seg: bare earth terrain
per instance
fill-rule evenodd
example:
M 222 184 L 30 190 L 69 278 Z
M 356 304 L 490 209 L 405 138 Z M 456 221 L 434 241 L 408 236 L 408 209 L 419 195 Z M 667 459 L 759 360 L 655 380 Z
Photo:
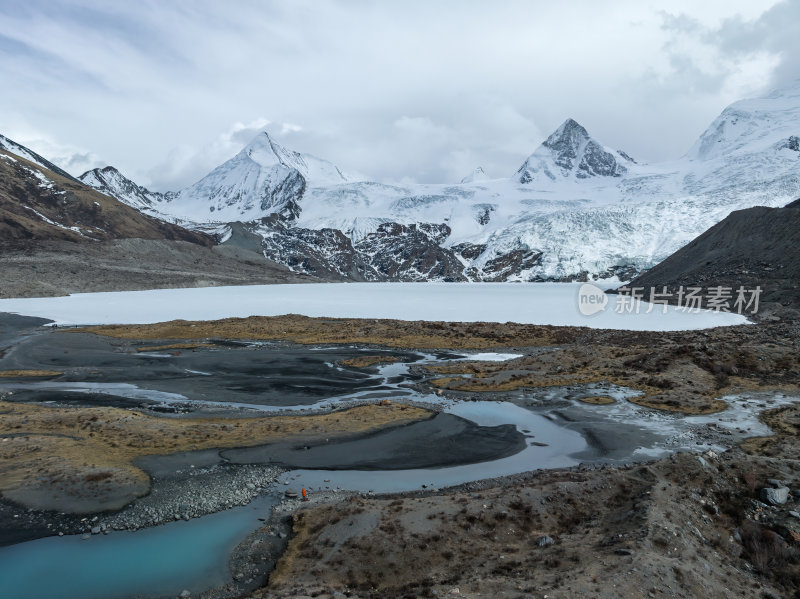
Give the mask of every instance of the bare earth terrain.
M 793 403 L 761 414 L 776 435 L 749 439 L 722 453 L 684 454 L 617 467 L 586 466 L 534 472 L 442 489 L 381 496 L 321 492 L 308 503 L 287 498 L 264 528 L 243 542 L 232 557 L 234 571 L 249 571 L 247 564 L 278 562 L 268 579 L 259 569 L 261 589 L 232 587 L 207 593 L 208 597 L 597 597 L 800 597 L 800 443 L 800 405 Z M 456 399 L 500 399 L 517 390 L 607 382 L 641 391 L 634 403 L 675 414 L 711 413 L 727 407 L 721 397 L 739 392 L 800 394 L 799 327 L 783 321 L 720 329 L 674 333 L 633 332 L 486 323 L 439 323 L 285 317 L 113 326 L 50 333 L 59 344 L 111 339 L 126 356 L 158 349 L 201 351 L 222 340 L 265 340 L 369 349 L 338 363 L 352 373 L 399 359 L 385 348 L 514 351 L 524 357 L 504 362 L 453 362 L 436 366 L 414 366 L 421 387 Z M 35 497 L 22 491 L 62 471 L 94 483 L 92 495 L 142 494 L 148 481 L 132 463 L 137 457 L 195 450 L 269 444 L 282 440 L 359 433 L 431 419 L 429 411 L 404 405 L 400 399 L 342 411 L 302 416 L 236 419 L 229 417 L 165 418 L 112 407 L 45 407 L 16 402 L 2 404 L 4 496 L 25 503 Z M 61 376 L 44 357 L 24 363 L 12 355 L 7 378 Z M 281 555 L 252 540 L 281 530 L 286 515 L 291 516 L 288 544 Z M 616 400 L 603 395 L 582 398 L 601 407 Z M 131 479 L 114 484 L 116 471 Z
M 294 274 L 284 267 L 267 261 L 262 255 L 239 248 L 227 246 L 205 247 L 183 241 L 136 239 L 120 239 L 81 244 L 68 241 L 47 241 L 37 242 L 35 249 L 6 249 L 0 253 L 0 270 L 2 277 L 0 284 L 0 297 L 35 297 L 67 295 L 73 293 L 169 288 L 304 282 L 311 280 L 307 276 Z
M 657 461 L 629 466 L 545 471 L 468 485 L 437 493 L 423 492 L 377 498 L 365 496 L 327 500 L 294 513 L 292 540 L 265 587 L 251 597 L 561 597 L 797 597 L 800 586 L 799 450 L 800 404 L 764 413 L 776 436 L 748 441 L 722 454 L 681 454 Z M 428 370 L 428 384 L 458 398 L 493 398 L 515 389 L 606 381 L 643 391 L 633 402 L 677 413 L 708 413 L 726 408 L 720 397 L 738 391 L 780 391 L 797 393 L 800 376 L 797 325 L 779 322 L 704 331 L 672 333 L 629 332 L 513 325 L 340 320 L 290 317 L 234 319 L 210 323 L 179 322 L 133 327 L 100 327 L 94 332 L 124 338 L 194 340 L 210 337 L 284 339 L 302 343 L 358 343 L 397 347 L 505 349 L 523 352 L 524 358 L 500 363 L 459 362 Z M 789 487 L 788 502 L 774 506 L 764 501 L 763 487 Z M 602 405 L 610 398 L 596 397 L 587 400 Z M 370 359 L 352 364 L 368 366 Z

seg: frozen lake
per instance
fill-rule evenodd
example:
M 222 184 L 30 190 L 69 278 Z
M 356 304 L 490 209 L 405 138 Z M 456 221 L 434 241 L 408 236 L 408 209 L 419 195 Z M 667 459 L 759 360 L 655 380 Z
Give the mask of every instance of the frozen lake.
M 178 319 L 193 320 L 212 320 L 230 317 L 267 316 L 294 314 L 317 317 L 361 318 L 464 322 L 514 322 L 532 324 L 639 330 L 685 330 L 744 324 L 748 322 L 743 315 L 705 311 L 694 313 L 654 306 L 643 303 L 638 311 L 617 313 L 618 296 L 610 296 L 606 309 L 587 317 L 578 310 L 579 283 L 331 283 L 282 285 L 243 286 L 94 293 L 48 298 L 0 299 L 0 311 L 47 318 L 59 324 L 144 324 Z

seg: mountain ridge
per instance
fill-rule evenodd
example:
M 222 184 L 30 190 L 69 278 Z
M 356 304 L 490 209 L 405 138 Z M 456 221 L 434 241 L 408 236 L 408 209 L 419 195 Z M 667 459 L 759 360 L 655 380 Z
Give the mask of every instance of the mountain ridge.
M 125 238 L 181 240 L 204 246 L 212 246 L 213 240 L 205 234 L 185 229 L 145 214 L 70 177 L 65 177 L 47 167 L 5 150 L 0 150 L 0 238 L 5 246 L 22 243 L 27 245 L 36 240 L 59 240 L 83 243 Z M 21 145 L 23 155 L 29 151 Z
M 372 181 L 344 181 L 340 170 L 327 160 L 313 159 L 328 176 L 313 176 L 306 156 L 280 146 L 266 133 L 261 133 L 238 154 L 194 184 L 152 204 L 156 216 L 200 230 L 213 231 L 223 240 L 234 222 L 241 222 L 264 239 L 264 251 L 301 273 L 313 263 L 334 271 L 338 253 L 349 251 L 351 264 L 404 263 L 393 235 L 407 235 L 416 252 L 429 243 L 408 227 L 419 225 L 448 227 L 448 237 L 435 243 L 443 269 L 433 268 L 422 273 L 411 266 L 379 269 L 390 280 L 512 280 L 582 280 L 640 273 L 658 263 L 733 210 L 757 205 L 780 206 L 800 193 L 800 126 L 800 95 L 798 87 L 735 103 L 723 111 L 682 158 L 661 163 L 645 164 L 592 138 L 587 129 L 573 119 L 567 119 L 506 179 L 487 179 L 476 171 L 458 184 L 393 185 Z M 359 249 L 361 241 L 371 236 L 388 244 Z M 332 230 L 338 231 L 350 242 L 330 244 Z M 372 277 L 375 269 L 365 267 L 359 276 Z M 333 262 L 324 266 L 326 251 Z

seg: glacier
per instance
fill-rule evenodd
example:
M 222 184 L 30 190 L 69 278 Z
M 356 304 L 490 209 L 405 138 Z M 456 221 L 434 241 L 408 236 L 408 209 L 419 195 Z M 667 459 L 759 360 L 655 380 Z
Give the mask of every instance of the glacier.
M 734 210 L 758 205 L 778 207 L 800 196 L 800 82 L 759 98 L 739 101 L 726 108 L 682 158 L 648 165 L 595 140 L 583 126 L 568 119 L 508 177 L 492 179 L 479 167 L 459 183 L 402 185 L 349 179 L 331 162 L 283 148 L 264 131 L 234 157 L 191 186 L 175 193 L 157 194 L 143 190 L 120 175 L 114 184 L 98 183 L 90 171 L 80 180 L 138 209 L 168 221 L 229 238 L 232 223 L 244 223 L 248 230 L 264 238 L 264 255 L 299 272 L 340 279 L 370 281 L 560 281 L 616 278 L 627 279 L 661 261 Z

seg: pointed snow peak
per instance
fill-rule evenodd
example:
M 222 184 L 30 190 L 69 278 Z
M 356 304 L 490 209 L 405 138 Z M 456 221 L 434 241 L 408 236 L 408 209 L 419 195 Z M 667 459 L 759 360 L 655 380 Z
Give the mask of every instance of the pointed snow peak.
M 489 178 L 482 167 L 478 166 L 473 172 L 463 178 L 460 182 L 463 184 L 489 180 Z
M 133 184 L 133 182 L 126 178 L 119 170 L 112 166 L 107 166 L 100 168 L 95 168 L 87 171 L 78 177 L 80 181 L 92 187 L 99 189 L 99 186 L 107 186 L 111 184 L 122 182 L 124 184 Z
M 572 148 L 577 150 L 580 146 L 590 139 L 588 132 L 585 128 L 572 118 L 568 118 L 554 133 L 550 135 L 542 145 L 557 151 L 562 151 L 566 148 Z
M 279 151 L 276 150 L 276 145 L 270 137 L 268 132 L 264 131 L 260 133 L 243 148 L 241 154 L 245 155 L 262 166 L 272 166 L 276 164 L 283 164 L 279 152 L 281 149 L 285 155 L 287 151 L 278 145 Z
M 577 160 L 582 150 L 591 140 L 591 139 L 586 129 L 574 120 L 569 118 L 552 134 L 543 142 L 542 146 L 550 151 L 554 157 L 557 165 L 567 170 L 572 171 Z
M 552 180 L 575 177 L 581 179 L 597 176 L 619 177 L 628 170 L 620 161 L 630 159 L 605 147 L 591 137 L 583 126 L 570 117 L 552 134 L 541 145 L 517 171 L 517 179 L 524 184 L 543 177 Z
M 241 153 L 263 167 L 270 167 L 278 165 L 297 170 L 306 177 L 307 166 L 302 155 L 286 148 L 273 140 L 267 131 L 262 131 L 249 143 L 244 147 Z
M 155 204 L 162 202 L 166 196 L 157 192 L 153 192 L 124 176 L 119 170 L 112 166 L 107 166 L 102 168 L 96 168 L 84 173 L 78 178 L 82 183 L 141 211 L 152 210 Z
M 274 140 L 266 130 L 258 134 L 239 154 L 245 156 L 262 167 L 270 168 L 279 166 L 295 170 L 311 183 L 328 184 L 346 182 L 346 178 L 336 166 L 328 161 L 320 159 L 308 154 L 302 154 L 287 148 Z

